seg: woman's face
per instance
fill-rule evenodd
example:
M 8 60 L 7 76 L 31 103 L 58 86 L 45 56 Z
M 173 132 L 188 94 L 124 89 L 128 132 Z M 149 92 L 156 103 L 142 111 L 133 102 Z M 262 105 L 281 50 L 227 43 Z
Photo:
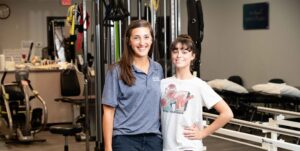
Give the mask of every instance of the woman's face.
M 150 31 L 150 29 L 146 27 L 139 27 L 132 30 L 131 35 L 129 40 L 129 44 L 134 52 L 135 57 L 148 57 L 148 54 L 150 50 L 152 43 L 152 37 Z
M 192 51 L 187 48 L 187 46 L 181 43 L 177 43 L 174 49 L 174 50 L 171 51 L 171 56 L 172 62 L 175 66 L 177 68 L 190 68 L 191 62 L 194 60 L 195 56 L 195 55 Z

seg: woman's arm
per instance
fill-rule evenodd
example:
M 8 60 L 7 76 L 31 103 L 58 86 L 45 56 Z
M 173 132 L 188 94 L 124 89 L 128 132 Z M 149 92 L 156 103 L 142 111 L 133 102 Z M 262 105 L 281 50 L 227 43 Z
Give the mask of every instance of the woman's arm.
M 184 136 L 190 139 L 202 139 L 206 137 L 214 132 L 218 129 L 222 127 L 227 123 L 233 118 L 233 114 L 230 108 L 224 100 L 220 101 L 214 105 L 214 110 L 215 108 L 218 113 L 219 111 L 219 116 L 215 119 L 213 123 L 207 126 L 205 129 L 201 130 L 196 126 L 190 127 L 185 129 Z
M 103 129 L 104 141 L 105 151 L 112 151 L 112 141 L 113 125 L 115 110 L 115 108 L 105 105 L 103 105 L 103 125 L 102 123 Z

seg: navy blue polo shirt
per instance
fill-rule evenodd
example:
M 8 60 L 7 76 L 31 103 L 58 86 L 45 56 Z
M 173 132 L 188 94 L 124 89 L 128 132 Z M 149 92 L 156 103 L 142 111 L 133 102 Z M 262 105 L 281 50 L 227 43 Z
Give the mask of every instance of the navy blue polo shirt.
M 160 81 L 163 77 L 163 71 L 161 65 L 149 58 L 150 64 L 148 74 L 146 74 L 137 68 L 133 65 L 132 71 L 136 79 L 136 80 L 133 86 L 129 86 L 123 83 L 123 82 L 120 78 L 120 69 L 119 64 L 115 66 L 107 72 L 103 92 L 102 100 L 102 104 L 110 106 L 115 108 L 115 113 L 113 131 L 113 135 L 132 135 L 146 133 L 152 133 L 161 134 L 159 129 L 160 125 Z

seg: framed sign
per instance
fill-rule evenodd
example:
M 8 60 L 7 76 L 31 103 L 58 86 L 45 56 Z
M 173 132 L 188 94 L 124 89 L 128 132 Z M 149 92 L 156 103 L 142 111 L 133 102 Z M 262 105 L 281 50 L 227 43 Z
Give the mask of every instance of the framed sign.
M 61 1 L 61 5 L 64 6 L 70 6 L 72 4 L 72 0 L 59 0 Z
M 263 3 L 258 3 L 248 4 L 244 4 L 243 9 L 243 26 L 245 30 L 256 29 L 269 29 L 269 3 L 265 2 Z

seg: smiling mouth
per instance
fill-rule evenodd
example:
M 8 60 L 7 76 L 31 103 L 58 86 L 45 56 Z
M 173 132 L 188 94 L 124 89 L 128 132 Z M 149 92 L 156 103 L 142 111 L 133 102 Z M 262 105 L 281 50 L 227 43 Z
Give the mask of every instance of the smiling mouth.
M 143 48 L 138 48 L 139 51 L 145 51 L 149 49 L 145 47 Z
M 179 62 L 184 62 L 186 60 L 181 59 L 177 59 L 174 61 Z

